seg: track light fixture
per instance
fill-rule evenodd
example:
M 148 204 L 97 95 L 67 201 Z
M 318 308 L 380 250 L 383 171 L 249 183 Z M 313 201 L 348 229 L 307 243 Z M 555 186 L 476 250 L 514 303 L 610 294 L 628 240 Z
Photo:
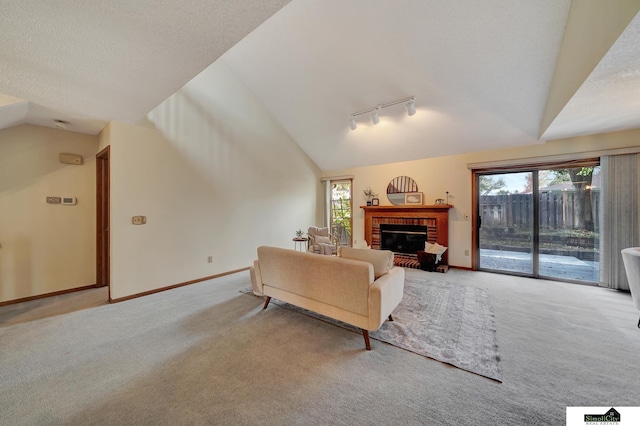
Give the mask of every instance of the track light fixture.
M 380 108 L 380 106 L 377 106 L 375 110 L 372 112 L 371 116 L 373 124 L 376 125 L 380 122 L 380 120 L 378 112 Z
M 415 107 L 414 98 L 411 98 L 407 104 L 406 103 L 407 112 L 409 116 L 413 116 L 415 113 L 416 112 Z
M 372 124 L 377 125 L 380 121 L 379 112 L 384 108 L 404 103 L 406 107 L 408 115 L 412 116 L 416 113 L 414 101 L 416 97 L 412 96 L 413 97 L 405 98 L 399 100 L 383 104 L 357 112 L 351 115 L 349 121 L 349 127 L 353 130 L 357 129 L 356 117 L 362 115 L 370 113 L 371 115 Z

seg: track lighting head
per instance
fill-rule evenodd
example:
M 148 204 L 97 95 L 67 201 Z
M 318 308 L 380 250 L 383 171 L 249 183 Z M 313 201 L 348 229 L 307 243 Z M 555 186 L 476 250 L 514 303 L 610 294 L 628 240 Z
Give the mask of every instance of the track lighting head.
M 349 120 L 349 125 L 351 129 L 351 130 L 355 130 L 357 127 L 357 125 L 355 121 L 355 116 L 354 118 L 353 114 Z
M 380 108 L 381 107 L 376 107 L 376 108 L 372 113 L 371 115 L 373 124 L 376 125 L 380 122 L 378 111 Z
M 408 115 L 411 116 L 412 116 L 416 113 L 414 101 L 414 100 L 413 96 L 406 105 Z

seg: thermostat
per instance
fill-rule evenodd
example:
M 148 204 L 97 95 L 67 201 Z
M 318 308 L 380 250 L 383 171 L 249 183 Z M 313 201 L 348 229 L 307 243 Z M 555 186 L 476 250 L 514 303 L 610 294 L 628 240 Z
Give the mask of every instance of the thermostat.
M 83 164 L 83 158 L 81 155 L 66 153 L 60 153 L 59 156 L 59 161 L 64 164 L 81 165 Z
M 65 205 L 75 205 L 77 204 L 77 200 L 76 197 L 62 197 L 62 204 Z

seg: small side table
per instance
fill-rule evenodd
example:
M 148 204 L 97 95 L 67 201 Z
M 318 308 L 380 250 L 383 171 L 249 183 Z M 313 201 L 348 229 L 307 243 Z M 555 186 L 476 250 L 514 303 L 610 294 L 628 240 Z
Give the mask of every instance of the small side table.
M 308 238 L 304 237 L 295 237 L 294 239 L 293 237 L 294 245 L 294 250 L 298 250 L 298 246 L 300 247 L 299 250 L 300 251 L 306 251 L 305 246 L 305 244 L 308 240 Z

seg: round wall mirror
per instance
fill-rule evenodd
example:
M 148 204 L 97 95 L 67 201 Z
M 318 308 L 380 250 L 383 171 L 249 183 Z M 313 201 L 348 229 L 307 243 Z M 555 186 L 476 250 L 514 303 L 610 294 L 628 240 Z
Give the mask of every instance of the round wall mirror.
M 387 190 L 387 195 L 388 199 L 392 204 L 397 205 L 405 205 L 405 193 L 412 192 L 418 192 L 418 187 L 415 181 L 411 178 L 407 176 L 398 176 L 391 181 L 388 185 Z

